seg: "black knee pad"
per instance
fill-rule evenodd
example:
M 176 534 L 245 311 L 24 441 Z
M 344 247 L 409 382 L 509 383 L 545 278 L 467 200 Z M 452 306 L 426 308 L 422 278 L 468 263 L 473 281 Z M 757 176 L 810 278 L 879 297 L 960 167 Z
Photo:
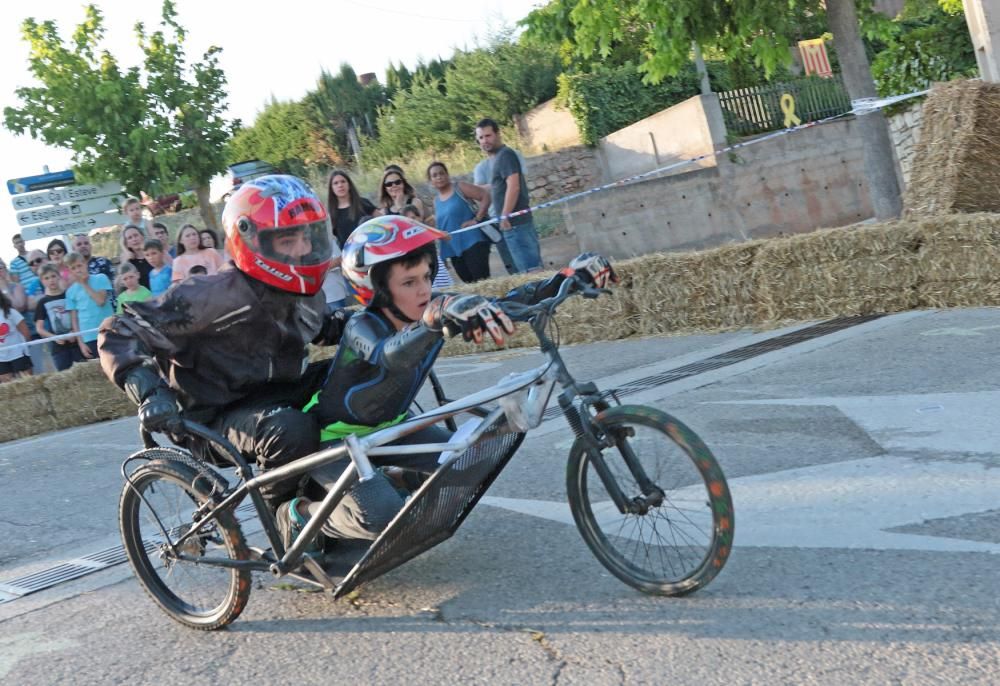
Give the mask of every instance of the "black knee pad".
M 291 407 L 278 407 L 263 413 L 258 422 L 256 429 L 256 450 L 260 463 L 268 468 L 282 465 L 319 450 L 319 427 L 314 417 Z
M 376 534 L 382 531 L 392 520 L 404 505 L 404 500 L 386 476 L 380 472 L 376 472 L 372 478 L 365 481 L 359 481 L 352 487 L 350 492 L 360 511 L 361 525 L 371 533 Z

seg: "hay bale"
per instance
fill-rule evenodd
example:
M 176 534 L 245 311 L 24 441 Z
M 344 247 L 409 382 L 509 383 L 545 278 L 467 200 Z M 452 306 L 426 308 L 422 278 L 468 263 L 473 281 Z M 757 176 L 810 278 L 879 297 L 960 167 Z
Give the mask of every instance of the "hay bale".
M 752 267 L 757 253 L 765 241 L 752 241 L 745 243 L 728 245 L 706 251 L 681 253 L 656 253 L 621 263 L 621 269 L 631 277 L 630 283 L 622 284 L 629 288 L 634 305 L 636 332 L 642 335 L 673 333 L 685 331 L 715 331 L 744 327 L 752 324 L 755 308 L 755 289 L 752 274 Z
M 66 371 L 40 377 L 51 400 L 54 415 L 59 428 L 78 426 L 136 414 L 136 408 L 123 392 L 111 383 L 104 374 L 98 361 L 95 360 L 74 365 Z
M 920 240 L 916 222 L 898 222 L 824 230 L 769 241 L 758 251 L 754 264 L 755 281 L 758 287 L 757 323 L 816 319 L 837 316 L 906 310 L 917 305 L 916 287 L 919 275 L 917 256 Z
M 0 384 L 0 405 L 3 409 L 3 420 L 0 424 L 0 443 L 54 430 L 60 428 L 54 417 L 48 394 L 44 388 L 44 376 L 31 376 Z
M 941 215 L 924 219 L 918 223 L 922 244 L 918 260 L 921 279 L 918 289 L 919 305 L 927 307 L 951 307 L 1000 305 L 1000 215 L 981 213 L 964 215 Z
M 915 147 L 910 180 L 904 198 L 905 216 L 915 217 L 941 213 L 1000 212 L 1000 195 L 996 190 L 1000 184 L 1000 165 L 996 162 L 1000 154 L 1000 84 L 971 81 L 954 81 L 935 85 L 924 104 L 920 138 Z

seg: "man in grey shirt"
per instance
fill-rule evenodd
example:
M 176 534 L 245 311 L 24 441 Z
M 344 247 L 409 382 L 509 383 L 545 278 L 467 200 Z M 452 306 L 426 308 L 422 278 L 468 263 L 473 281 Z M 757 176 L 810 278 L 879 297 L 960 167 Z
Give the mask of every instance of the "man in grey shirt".
M 490 180 L 492 173 L 492 157 L 488 156 L 479 162 L 475 167 L 473 173 L 473 182 L 477 185 L 485 188 L 491 192 L 491 187 Z M 517 271 L 515 267 L 509 250 L 505 241 L 501 240 L 494 244 L 508 274 L 516 274 Z M 492 218 L 497 216 L 496 207 L 491 203 L 489 210 L 489 216 Z
M 489 177 L 492 200 L 492 208 L 501 219 L 499 225 L 517 273 L 521 273 L 540 270 L 542 266 L 538 237 L 530 212 L 510 219 L 507 215 L 530 207 L 527 186 L 521 162 L 515 151 L 503 144 L 497 123 L 493 119 L 486 118 L 477 123 L 476 138 L 482 150 L 490 156 L 491 168 Z

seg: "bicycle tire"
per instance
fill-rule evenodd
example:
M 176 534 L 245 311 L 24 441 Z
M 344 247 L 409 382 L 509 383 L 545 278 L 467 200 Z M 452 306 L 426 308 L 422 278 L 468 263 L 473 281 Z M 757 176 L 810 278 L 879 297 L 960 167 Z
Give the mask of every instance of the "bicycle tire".
M 190 465 L 174 460 L 154 460 L 137 469 L 123 489 L 119 506 L 119 521 L 124 548 L 135 575 L 149 596 L 171 618 L 188 627 L 201 630 L 214 630 L 226 626 L 238 617 L 247 604 L 251 589 L 251 574 L 250 570 L 191 563 L 171 558 L 169 549 L 163 541 L 163 530 L 173 536 L 191 529 L 194 511 L 209 498 L 213 488 L 210 478 Z M 206 527 L 204 533 L 187 540 L 184 552 L 222 556 L 235 560 L 248 560 L 250 555 L 244 536 L 232 511 L 219 514 L 215 522 Z M 194 580 L 202 576 L 223 589 L 217 601 L 214 592 L 207 604 L 200 604 L 193 591 L 180 593 L 175 587 L 184 579 Z
M 634 451 L 657 439 L 659 451 L 653 455 L 637 455 L 649 477 L 664 493 L 663 502 L 642 514 L 621 514 L 611 501 L 603 482 L 597 472 L 585 440 L 578 437 L 571 450 L 567 466 L 567 488 L 569 503 L 576 525 L 588 546 L 600 562 L 619 579 L 641 591 L 655 595 L 682 596 L 704 587 L 721 571 L 731 551 L 735 523 L 731 496 L 722 471 L 710 450 L 690 428 L 666 413 L 647 406 L 619 406 L 600 413 L 592 420 L 599 438 L 608 435 L 616 437 L 616 445 L 602 450 L 604 460 L 627 500 L 643 495 L 620 454 L 623 443 Z M 673 457 L 673 466 L 665 473 L 661 466 L 651 471 L 651 462 L 669 452 Z M 655 539 L 653 556 L 646 542 L 646 534 Z M 660 569 L 646 569 L 659 562 Z M 602 494 L 606 501 L 595 502 Z

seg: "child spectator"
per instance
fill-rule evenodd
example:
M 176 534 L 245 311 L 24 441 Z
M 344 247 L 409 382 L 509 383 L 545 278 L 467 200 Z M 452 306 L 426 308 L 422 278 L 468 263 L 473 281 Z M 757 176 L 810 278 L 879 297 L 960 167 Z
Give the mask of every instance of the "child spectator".
M 140 283 L 149 289 L 149 274 L 152 268 L 144 256 L 145 235 L 137 226 L 127 225 L 123 230 L 120 238 L 121 254 L 120 265 L 128 263 L 138 270 L 140 277 Z
M 188 224 L 181 228 L 176 245 L 177 249 L 177 255 L 172 266 L 173 273 L 172 278 L 174 283 L 182 281 L 188 276 L 192 266 L 199 265 L 205 267 L 207 274 L 215 274 L 224 262 L 215 248 L 202 248 L 200 232 L 193 225 Z
M 139 199 L 130 196 L 126 201 L 123 207 L 123 211 L 126 217 L 126 226 L 130 225 L 136 227 L 143 233 L 144 237 L 149 228 L 143 212 L 143 207 Z
M 112 285 L 104 274 L 89 275 L 86 260 L 77 253 L 70 253 L 66 259 L 73 281 L 66 292 L 66 309 L 71 312 L 72 324 L 72 331 L 79 334 L 77 341 L 80 351 L 84 358 L 89 359 L 96 357 L 97 351 L 97 329 L 103 320 L 114 313 L 111 303 Z M 121 269 L 126 269 L 123 262 Z
M 164 261 L 166 265 L 170 266 L 175 255 L 175 251 L 170 242 L 169 230 L 162 222 L 154 222 L 152 226 L 152 238 L 161 242 L 164 252 Z
M 436 290 L 453 286 L 454 282 L 450 274 L 447 269 L 441 256 L 441 251 L 437 251 L 437 268 L 435 277 L 432 286 Z M 421 213 L 419 208 L 413 205 L 407 205 L 402 208 L 401 214 L 409 219 L 422 223 Z
M 44 288 L 44 294 L 37 303 L 34 314 L 36 329 L 39 337 L 43 339 L 70 333 L 72 332 L 72 317 L 66 309 L 65 293 L 58 268 L 54 264 L 48 263 L 41 266 L 39 275 Z M 62 371 L 70 367 L 75 362 L 83 360 L 75 339 L 67 338 L 54 341 L 48 345 L 56 370 Z
M 31 337 L 22 314 L 16 310 L 8 297 L 0 291 L 0 383 L 8 381 L 19 375 L 31 376 L 32 372 L 32 363 L 24 343 Z
M 132 265 L 125 263 L 122 267 L 120 272 L 116 280 L 116 285 L 119 289 L 116 311 L 119 315 L 122 311 L 122 306 L 128 302 L 143 302 L 151 299 L 152 295 L 151 291 L 139 283 L 139 273 Z
M 64 284 L 70 283 L 70 276 L 68 267 L 64 263 L 64 259 L 68 251 L 66 244 L 61 239 L 53 239 L 47 246 L 47 254 L 49 261 L 57 267 Z
M 153 297 L 159 296 L 169 288 L 172 282 L 172 266 L 166 262 L 168 256 L 164 249 L 164 245 L 159 239 L 148 239 L 144 244 L 144 257 L 151 267 L 149 278 L 150 282 L 150 290 Z

